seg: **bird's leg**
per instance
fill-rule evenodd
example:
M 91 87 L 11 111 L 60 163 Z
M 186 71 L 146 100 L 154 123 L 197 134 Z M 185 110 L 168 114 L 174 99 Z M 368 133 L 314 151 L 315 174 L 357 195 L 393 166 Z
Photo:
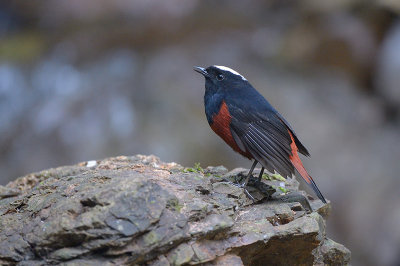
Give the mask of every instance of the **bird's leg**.
M 258 182 L 262 182 L 261 181 L 264 171 L 265 168 L 263 166 L 262 168 L 259 175 L 258 180 Z
M 255 160 L 245 180 L 241 185 L 241 186 L 243 189 L 245 194 L 254 202 L 255 202 L 255 200 L 253 196 L 248 192 L 246 188 L 247 186 L 247 184 L 251 176 L 253 171 L 254 171 L 254 169 L 258 162 L 259 161 Z
M 243 188 L 245 194 L 254 202 L 255 202 L 255 200 L 253 196 L 248 192 L 246 188 L 249 180 L 252 175 L 253 172 L 258 162 L 259 161 L 255 160 L 252 165 L 250 170 L 246 177 L 245 181 L 242 184 L 238 183 L 231 183 L 234 185 Z M 263 167 L 260 175 L 262 178 L 263 170 L 264 172 L 264 167 Z
M 255 170 L 254 169 L 258 162 L 259 161 L 255 160 L 245 180 L 241 185 L 244 189 L 246 187 L 251 175 L 253 174 L 251 173 Z

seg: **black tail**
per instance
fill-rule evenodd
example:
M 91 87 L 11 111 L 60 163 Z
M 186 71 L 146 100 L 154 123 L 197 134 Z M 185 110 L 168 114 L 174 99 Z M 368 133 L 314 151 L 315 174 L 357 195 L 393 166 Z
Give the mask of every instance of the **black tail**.
M 313 177 L 309 176 L 310 177 L 310 181 L 311 181 L 310 185 L 318 197 L 322 202 L 326 204 L 327 203 L 324 197 L 318 188 L 316 184 L 312 178 Z

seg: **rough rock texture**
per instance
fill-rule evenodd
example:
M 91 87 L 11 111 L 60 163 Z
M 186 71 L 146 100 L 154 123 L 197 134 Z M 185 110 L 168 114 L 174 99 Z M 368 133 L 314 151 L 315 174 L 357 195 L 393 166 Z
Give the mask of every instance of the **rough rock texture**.
M 257 187 L 248 191 L 256 198 L 255 204 L 245 196 L 241 189 L 228 182 L 240 178 L 245 169 L 238 169 L 228 172 L 224 167 L 186 168 L 174 163 L 164 163 L 154 156 L 137 155 L 132 157 L 118 157 L 48 170 L 22 177 L 0 188 L 0 264 L 39 265 L 55 264 L 70 265 L 160 265 L 202 264 L 207 265 L 239 265 L 348 264 L 351 254 L 345 247 L 326 238 L 324 216 L 328 215 L 330 206 L 315 200 L 306 200 L 297 190 L 298 184 L 295 179 L 288 179 L 284 187 L 293 193 L 281 195 L 273 190 L 283 182 L 279 180 L 265 180 L 261 183 L 251 180 L 251 184 Z M 303 197 L 300 204 L 295 202 Z M 313 212 L 307 211 L 311 207 Z

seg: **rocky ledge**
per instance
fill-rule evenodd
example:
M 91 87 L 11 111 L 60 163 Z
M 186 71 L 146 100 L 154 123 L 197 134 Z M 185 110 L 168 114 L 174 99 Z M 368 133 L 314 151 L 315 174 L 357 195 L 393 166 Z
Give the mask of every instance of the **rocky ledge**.
M 267 177 L 262 183 L 252 179 L 250 183 L 256 188 L 248 190 L 257 200 L 251 201 L 231 182 L 242 177 L 246 169 L 236 169 L 229 172 L 223 167 L 185 168 L 175 163 L 165 163 L 153 156 L 138 155 L 130 157 L 124 156 L 47 170 L 22 177 L 0 188 L 0 265 L 47 265 L 51 264 L 74 265 L 170 265 L 193 264 L 216 265 L 272 265 L 317 264 L 344 265 L 350 261 L 350 253 L 348 249 L 326 237 L 324 218 L 329 214 L 330 204 L 325 205 L 298 191 L 298 182 L 294 179 L 281 180 L 277 177 Z

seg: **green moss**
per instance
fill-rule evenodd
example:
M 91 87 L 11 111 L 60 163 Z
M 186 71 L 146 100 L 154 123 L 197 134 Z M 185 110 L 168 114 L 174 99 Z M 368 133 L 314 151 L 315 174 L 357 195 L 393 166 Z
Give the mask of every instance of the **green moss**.
M 200 165 L 200 163 L 195 163 L 194 167 L 192 168 L 186 168 L 182 169 L 182 172 L 186 173 L 190 172 L 199 173 L 203 173 L 204 175 L 204 170 Z
M 187 173 L 188 172 L 198 172 L 193 168 L 187 168 L 183 171 Z
M 289 190 L 283 187 L 279 186 L 273 186 L 272 184 L 272 186 L 276 191 L 278 189 L 284 193 L 290 192 L 289 191 Z
M 166 207 L 169 209 L 176 210 L 174 211 L 180 212 L 183 207 L 183 205 L 178 202 L 180 201 L 176 198 L 172 198 L 174 199 L 170 199 L 167 203 Z
M 267 180 L 271 180 L 271 178 L 268 174 L 264 173 L 262 176 L 262 178 Z
M 285 182 L 286 180 L 284 177 L 279 174 L 272 174 L 271 177 L 276 180 Z
M 151 231 L 145 235 L 143 239 L 144 239 L 145 244 L 148 246 L 150 246 L 158 242 L 159 241 L 159 237 L 158 236 L 154 231 Z
M 285 188 L 280 186 L 278 188 L 284 193 L 288 192 L 289 191 Z
M 195 164 L 194 168 L 199 172 L 200 172 L 204 173 L 204 169 L 200 166 L 200 163 L 195 163 Z
M 271 175 L 264 173 L 262 176 L 263 179 L 270 180 L 270 181 L 275 180 L 281 181 L 285 182 L 287 180 L 284 177 L 279 174 L 271 174 Z

